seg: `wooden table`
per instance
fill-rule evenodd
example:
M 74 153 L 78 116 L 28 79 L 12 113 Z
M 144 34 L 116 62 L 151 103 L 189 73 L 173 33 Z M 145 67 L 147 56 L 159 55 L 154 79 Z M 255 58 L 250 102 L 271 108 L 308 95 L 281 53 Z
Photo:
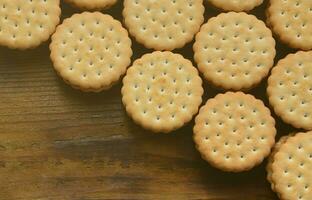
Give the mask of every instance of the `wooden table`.
M 24 51 L 10 50 L 4 47 L 0 47 L 0 200 L 68 200 L 137 199 L 175 199 L 240 200 L 244 199 L 261 200 L 272 200 L 276 198 L 265 178 L 266 174 L 263 164 L 248 172 L 236 174 L 222 172 L 213 168 L 199 157 L 199 153 L 195 150 L 192 138 L 193 121 L 185 127 L 171 134 L 154 134 L 144 130 L 132 122 L 127 116 L 122 105 L 120 92 L 121 84 L 116 85 L 110 90 L 96 94 L 77 91 L 66 85 L 54 72 L 49 56 L 48 42 L 36 49 Z M 259 86 L 249 92 L 264 100 L 268 104 L 265 97 L 266 80 Z M 117 5 L 106 12 L 121 20 L 122 0 Z M 152 50 L 144 50 L 143 46 L 134 43 L 134 53 L 133 60 Z M 278 118 L 277 125 L 279 134 L 288 134 L 293 128 L 284 124 Z M 63 14 L 61 18 L 66 18 L 79 11 L 62 3 Z M 188 44 L 184 49 L 174 51 L 181 53 L 186 57 L 192 59 L 192 45 Z M 278 43 L 278 59 L 293 51 Z M 219 91 L 205 84 L 205 101 Z M 207 7 L 206 12 L 206 21 L 210 16 L 214 16 L 219 12 Z M 265 5 L 252 12 L 262 19 Z

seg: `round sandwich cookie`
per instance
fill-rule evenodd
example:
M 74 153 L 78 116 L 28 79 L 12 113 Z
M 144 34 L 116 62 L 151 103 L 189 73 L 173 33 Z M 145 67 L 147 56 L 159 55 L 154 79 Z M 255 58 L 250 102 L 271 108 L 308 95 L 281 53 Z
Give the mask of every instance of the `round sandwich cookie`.
M 191 41 L 199 29 L 204 20 L 204 11 L 203 0 L 129 0 L 125 0 L 123 14 L 125 23 L 131 35 L 140 43 L 148 48 L 152 48 L 156 50 L 171 50 L 182 47 L 187 43 Z
M 273 31 L 278 37 L 282 42 L 288 45 L 293 48 L 296 48 L 304 50 L 308 50 L 312 49 L 312 0 L 270 0 L 269 6 L 266 13 L 267 15 L 267 22 L 271 27 Z
M 127 32 L 122 26 L 120 22 L 114 19 L 110 15 L 106 15 L 99 12 L 86 12 L 79 14 L 75 14 L 71 17 L 64 20 L 62 25 L 58 26 L 56 31 L 52 37 L 52 41 L 50 45 L 51 54 L 50 56 L 56 71 L 65 81 L 73 87 L 85 91 L 89 91 L 98 92 L 102 90 L 109 89 L 114 83 L 118 81 L 125 72 L 131 61 L 130 59 L 132 55 L 131 42 Z
M 237 12 L 244 11 L 249 11 L 262 4 L 263 2 L 263 0 L 207 0 L 208 2 L 209 3 L 218 8 L 227 11 L 233 11 Z
M 270 161 L 267 167 L 268 173 L 268 180 L 272 183 L 272 188 L 278 195 L 280 199 L 287 200 L 310 200 L 312 197 L 312 191 L 311 187 L 312 183 L 312 174 L 311 170 L 312 164 L 312 146 L 310 145 L 312 141 L 312 131 L 304 133 L 298 133 L 294 136 L 290 136 L 283 141 L 276 149 L 274 153 L 271 156 Z
M 203 159 L 207 161 L 213 166 L 222 170 L 230 172 L 237 172 L 246 171 L 261 163 L 265 157 L 269 155 L 271 149 L 274 144 L 276 132 L 274 119 L 271 115 L 270 110 L 264 105 L 262 101 L 257 99 L 251 95 L 240 92 L 228 92 L 224 94 L 218 94 L 215 98 L 209 99 L 206 103 L 200 110 L 198 115 L 195 119 L 194 133 L 193 137 L 197 148 L 201 154 Z
M 199 33 L 196 36 L 195 42 L 193 47 L 194 51 L 194 58 L 198 66 L 199 70 L 208 81 L 219 87 L 230 90 L 247 90 L 259 84 L 263 78 L 267 76 L 270 70 L 273 65 L 276 52 L 275 47 L 275 41 L 270 30 L 266 27 L 264 22 L 258 20 L 255 16 L 242 13 L 228 12 L 230 13 L 223 13 L 215 17 L 209 19 L 207 23 L 202 26 Z
M 126 75 L 123 80 L 122 95 L 122 100 L 128 114 L 136 123 L 147 129 L 158 132 L 168 133 L 181 127 L 186 123 L 190 121 L 197 112 L 202 100 L 203 91 L 202 82 L 197 70 L 190 61 L 184 58 L 180 55 L 169 52 L 163 52 L 157 51 L 149 54 L 146 54 L 134 62 L 132 67 L 129 68 Z
M 61 9 L 60 8 L 60 0 L 0 0 L 0 45 L 6 46 L 13 49 L 25 49 L 34 48 L 38 46 L 43 42 L 47 41 L 52 33 L 54 32 L 56 27 L 60 20 Z
M 118 1 L 116 0 L 64 0 L 68 3 L 83 10 L 99 10 L 108 8 L 115 4 Z
M 286 122 L 297 128 L 302 128 L 308 130 L 312 130 L 312 51 L 306 52 L 301 51 L 294 54 L 290 54 L 283 59 L 278 62 L 276 67 L 274 67 L 268 80 L 267 94 L 268 94 L 269 101 L 273 108 L 276 114 L 282 118 Z

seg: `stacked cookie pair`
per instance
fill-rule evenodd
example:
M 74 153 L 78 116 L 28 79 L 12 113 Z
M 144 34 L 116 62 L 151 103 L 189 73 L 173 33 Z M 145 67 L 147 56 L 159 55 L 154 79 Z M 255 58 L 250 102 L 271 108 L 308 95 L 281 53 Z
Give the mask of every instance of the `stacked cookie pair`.
M 194 135 L 194 139 L 197 148 L 204 159 L 214 166 L 225 171 L 236 172 L 248 170 L 262 162 L 265 157 L 269 155 L 271 149 L 275 142 L 276 129 L 275 128 L 275 121 L 271 116 L 270 111 L 262 102 L 251 95 L 240 92 L 228 92 L 226 93 L 217 95 L 214 99 L 209 99 L 205 105 L 201 108 L 198 115 L 195 120 Z M 263 78 L 267 76 L 274 63 L 275 53 L 275 41 L 270 30 L 262 21 L 258 20 L 255 16 L 240 12 L 228 12 L 219 15 L 210 19 L 207 23 L 202 26 L 200 31 L 196 37 L 194 46 L 194 58 L 198 65 L 198 67 L 207 81 L 216 86 L 228 90 L 248 90 L 259 84 Z

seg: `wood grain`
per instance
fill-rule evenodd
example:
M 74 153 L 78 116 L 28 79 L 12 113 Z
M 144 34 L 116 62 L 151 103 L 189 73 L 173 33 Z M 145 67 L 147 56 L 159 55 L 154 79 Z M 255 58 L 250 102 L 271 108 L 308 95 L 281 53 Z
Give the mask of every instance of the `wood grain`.
M 264 164 L 248 172 L 236 174 L 222 172 L 213 168 L 200 158 L 199 153 L 195 150 L 192 138 L 193 121 L 185 127 L 171 134 L 153 134 L 138 127 L 127 116 L 121 103 L 120 84 L 114 86 L 111 90 L 97 94 L 79 92 L 66 85 L 55 73 L 49 58 L 48 42 L 36 49 L 25 51 L 10 50 L 4 47 L 0 47 L 0 200 L 87 200 L 122 199 L 174 199 L 239 200 L 243 199 L 264 200 L 272 200 L 276 198 L 265 178 Z M 249 92 L 267 102 L 265 96 L 266 80 L 261 85 Z M 122 0 L 108 12 L 121 21 Z M 279 134 L 286 134 L 294 129 L 284 124 L 278 119 L 277 127 Z M 140 45 L 134 43 L 135 54 L 133 60 L 152 50 L 146 50 Z M 62 17 L 66 18 L 79 11 L 63 4 Z M 205 84 L 205 101 L 220 91 Z M 184 48 L 176 51 L 191 59 L 193 55 L 191 43 Z M 293 51 L 278 43 L 278 59 Z M 207 6 L 206 19 L 219 13 Z M 265 5 L 252 12 L 262 19 Z

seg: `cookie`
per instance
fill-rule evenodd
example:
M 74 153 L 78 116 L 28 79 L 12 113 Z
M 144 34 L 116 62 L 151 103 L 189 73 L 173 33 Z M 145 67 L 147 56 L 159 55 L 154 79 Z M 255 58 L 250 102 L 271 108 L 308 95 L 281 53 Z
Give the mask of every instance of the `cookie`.
M 289 137 L 277 150 L 273 156 L 272 162 L 270 165 L 270 180 L 272 184 L 275 191 L 281 199 L 286 200 L 300 199 L 301 200 L 310 200 L 312 196 L 311 183 L 312 185 L 312 174 L 311 170 L 312 164 L 312 146 L 310 145 L 312 141 L 312 131 L 304 133 L 298 133 L 294 136 Z
M 64 0 L 68 3 L 69 3 L 74 6 L 84 10 L 99 10 L 108 8 L 115 4 L 118 1 L 116 0 L 82 0 Z
M 273 108 L 276 114 L 282 118 L 284 122 L 288 123 L 297 128 L 301 128 L 309 130 L 312 130 L 312 111 L 311 113 L 312 105 L 312 51 L 306 52 L 301 51 L 294 54 L 290 54 L 283 59 L 278 62 L 276 67 L 274 67 L 268 80 L 267 94 L 268 94 L 269 101 Z
M 114 19 L 110 15 L 106 15 L 99 12 L 85 12 L 80 14 L 75 14 L 71 17 L 64 20 L 62 24 L 58 26 L 56 31 L 52 37 L 52 41 L 50 45 L 51 54 L 50 56 L 56 71 L 65 81 L 75 88 L 77 88 L 83 91 L 89 91 L 98 92 L 102 90 L 109 89 L 114 83 L 118 81 L 125 72 L 131 61 L 130 59 L 132 55 L 131 44 L 127 31 L 123 28 L 120 22 Z
M 213 166 L 222 170 L 232 172 L 239 172 L 248 170 L 261 163 L 265 157 L 269 154 L 272 146 L 274 145 L 276 132 L 275 125 L 275 121 L 271 116 L 270 110 L 266 107 L 261 100 L 258 100 L 251 95 L 240 92 L 228 92 L 224 94 L 218 94 L 215 98 L 209 99 L 206 103 L 200 110 L 198 115 L 195 119 L 194 134 L 194 139 L 197 149 L 201 154 L 203 159 L 207 161 Z
M 132 67 L 129 68 L 126 75 L 123 80 L 122 95 L 122 100 L 127 112 L 136 123 L 147 129 L 157 132 L 161 132 L 168 133 L 181 127 L 186 123 L 190 121 L 197 112 L 202 100 L 203 89 L 202 82 L 197 70 L 190 61 L 184 58 L 180 55 L 169 52 L 163 52 L 158 51 L 148 54 L 146 54 L 134 62 Z
M 61 9 L 60 8 L 60 0 L 0 0 L 0 45 L 6 46 L 13 49 L 25 49 L 34 48 L 38 46 L 43 42 L 47 41 L 52 33 L 54 32 L 56 27 L 60 20 Z
M 312 14 L 312 0 L 270 0 L 269 6 L 266 13 L 267 17 L 268 24 L 272 27 L 273 32 L 277 35 L 282 42 L 289 45 L 290 47 L 299 49 L 306 50 L 312 49 L 312 20 L 311 22 Z
M 237 12 L 244 11 L 249 11 L 262 4 L 263 2 L 263 0 L 225 0 L 207 0 L 209 3 L 216 7 L 226 11 L 233 11 Z
M 223 13 L 215 17 L 209 19 L 208 22 L 201 27 L 200 31 L 196 36 L 195 42 L 193 47 L 194 51 L 194 58 L 200 71 L 207 80 L 216 86 L 232 90 L 245 90 L 253 87 L 260 83 L 263 78 L 267 76 L 274 63 L 274 58 L 276 53 L 275 48 L 275 41 L 270 30 L 265 26 L 264 22 L 258 20 L 255 16 L 242 13 L 228 12 L 230 13 Z
M 271 188 L 274 192 L 275 190 L 275 186 L 272 181 L 272 164 L 274 161 L 274 156 L 279 150 L 282 144 L 284 144 L 290 136 L 288 135 L 286 136 L 282 136 L 279 141 L 275 144 L 269 157 L 268 158 L 268 162 L 266 167 L 267 175 L 267 179 L 270 183 L 271 184 Z
M 127 26 L 130 33 L 137 41 L 148 48 L 152 48 L 156 50 L 171 50 L 182 47 L 187 43 L 191 41 L 199 29 L 204 20 L 204 11 L 203 0 L 129 0 L 125 0 L 123 13 L 125 25 Z

